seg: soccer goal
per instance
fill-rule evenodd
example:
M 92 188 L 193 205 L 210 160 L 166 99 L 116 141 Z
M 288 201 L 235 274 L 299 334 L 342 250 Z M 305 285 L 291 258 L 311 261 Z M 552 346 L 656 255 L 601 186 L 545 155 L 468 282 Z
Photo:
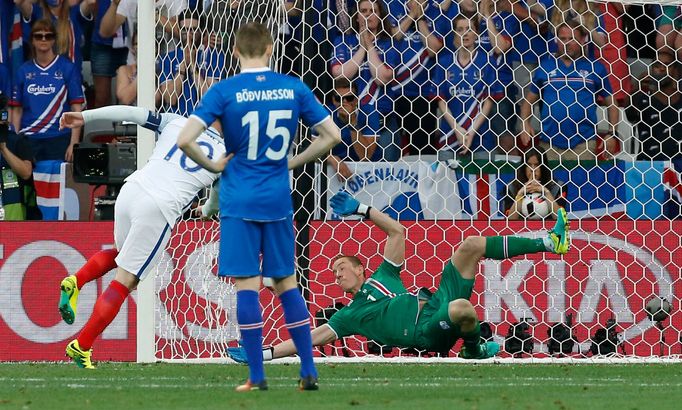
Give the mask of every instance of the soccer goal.
M 384 2 L 315 0 L 244 0 L 233 3 L 217 1 L 202 19 L 203 47 L 215 47 L 226 56 L 224 67 L 198 67 L 227 77 L 238 71 L 230 51 L 240 22 L 257 20 L 269 25 L 276 40 L 271 68 L 302 77 L 324 103 L 347 114 L 336 115 L 349 147 L 334 152 L 335 158 L 295 172 L 291 175 L 296 228 L 297 274 L 315 326 L 351 301 L 336 284 L 330 269 L 333 258 L 342 253 L 358 255 L 371 274 L 381 261 L 385 235 L 369 222 L 340 218 L 330 210 L 326 198 L 343 189 L 400 220 L 407 229 L 407 255 L 401 278 L 409 292 L 437 289 L 444 264 L 467 235 L 516 235 L 539 238 L 553 225 L 552 210 L 565 205 L 571 221 L 573 247 L 567 255 L 538 254 L 504 261 L 482 260 L 471 299 L 483 324 L 483 336 L 504 346 L 499 361 L 545 362 L 679 361 L 682 357 L 682 315 L 679 310 L 682 291 L 682 121 L 681 117 L 682 2 L 678 0 L 601 2 L 557 0 L 549 10 L 542 0 L 526 1 L 532 23 L 510 13 L 507 1 L 428 1 L 418 20 L 422 34 L 409 27 L 389 28 L 406 14 L 401 0 Z M 138 301 L 138 362 L 228 361 L 224 349 L 240 340 L 236 319 L 236 289 L 230 281 L 216 276 L 219 236 L 219 222 L 186 219 L 178 223 L 154 279 L 140 285 Z M 386 30 L 379 54 L 394 76 L 377 90 L 371 81 L 357 79 L 368 63 L 362 62 L 345 81 L 334 67 L 352 59 L 363 14 L 382 16 Z M 317 356 L 332 361 L 449 361 L 459 349 L 459 342 L 450 352 L 425 352 L 379 345 L 362 337 L 348 337 L 316 350 Z M 155 21 L 154 7 L 141 1 L 139 15 L 141 55 L 141 104 L 153 107 L 154 61 L 174 45 L 165 38 L 176 23 Z M 288 339 L 280 306 L 271 289 L 261 289 L 265 345 Z M 453 24 L 460 12 L 472 17 L 462 27 L 477 34 L 472 46 Z M 298 150 L 311 140 L 308 130 L 301 130 L 294 145 Z M 458 60 L 468 46 L 472 66 L 454 67 Z M 527 145 L 541 148 L 540 164 L 532 163 Z M 469 130 L 478 122 L 483 124 L 473 132 L 472 153 L 465 150 Z M 378 128 L 355 122 L 377 114 Z M 527 180 L 539 179 L 545 189 L 532 191 Z M 586 144 L 574 144 L 573 137 L 591 133 Z M 532 56 L 538 43 L 545 54 Z

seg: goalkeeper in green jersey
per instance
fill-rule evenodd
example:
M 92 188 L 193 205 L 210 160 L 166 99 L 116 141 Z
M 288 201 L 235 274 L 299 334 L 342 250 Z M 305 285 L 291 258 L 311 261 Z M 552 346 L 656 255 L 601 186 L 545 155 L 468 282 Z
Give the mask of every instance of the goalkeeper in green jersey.
M 352 301 L 333 315 L 328 322 L 312 331 L 313 345 L 323 345 L 345 336 L 359 334 L 382 345 L 416 349 L 433 352 L 448 352 L 459 338 L 463 338 L 463 346 L 458 356 L 468 359 L 483 359 L 495 356 L 501 348 L 497 342 L 481 342 L 479 321 L 474 307 L 469 300 L 473 289 L 479 261 L 483 258 L 504 259 L 526 254 L 540 252 L 566 253 L 570 245 L 568 220 L 564 208 L 559 209 L 556 225 L 545 238 L 533 239 L 510 236 L 495 236 L 491 237 L 469 236 L 460 244 L 444 267 L 438 289 L 428 298 L 422 298 L 408 292 L 400 278 L 400 273 L 405 257 L 405 227 L 381 211 L 360 203 L 346 192 L 339 192 L 331 198 L 330 203 L 335 213 L 344 216 L 357 214 L 369 219 L 388 235 L 384 249 L 384 260 L 370 277 L 365 278 L 365 267 L 357 257 L 343 255 L 336 258 L 332 267 L 338 285 L 353 296 Z M 265 360 L 289 356 L 297 353 L 294 344 L 288 340 L 263 350 Z M 239 362 L 245 362 L 246 358 L 242 346 L 227 349 L 228 356 Z

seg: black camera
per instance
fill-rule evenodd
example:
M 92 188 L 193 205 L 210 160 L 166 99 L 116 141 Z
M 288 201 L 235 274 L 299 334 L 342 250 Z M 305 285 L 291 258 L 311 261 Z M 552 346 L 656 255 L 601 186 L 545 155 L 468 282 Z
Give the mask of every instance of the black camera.
M 105 144 L 77 144 L 74 148 L 74 180 L 79 183 L 98 184 L 123 184 L 124 180 L 137 169 L 136 148 L 135 144 L 131 143 Z
M 532 319 L 524 318 L 519 322 L 514 322 L 509 328 L 505 340 L 505 351 L 515 357 L 520 357 L 524 354 L 532 354 L 534 347 L 533 338 L 529 321 Z
M 590 352 L 594 355 L 608 355 L 617 353 L 617 348 L 620 344 L 618 337 L 618 333 L 615 319 L 607 319 L 605 327 L 597 329 L 591 340 Z
M 8 99 L 6 95 L 0 93 L 0 143 L 6 143 L 8 139 L 9 126 Z
M 572 324 L 573 314 L 567 314 L 565 323 L 556 323 L 547 330 L 547 333 L 550 339 L 547 345 L 548 349 L 550 355 L 566 355 L 571 353 L 576 342 L 572 333 Z

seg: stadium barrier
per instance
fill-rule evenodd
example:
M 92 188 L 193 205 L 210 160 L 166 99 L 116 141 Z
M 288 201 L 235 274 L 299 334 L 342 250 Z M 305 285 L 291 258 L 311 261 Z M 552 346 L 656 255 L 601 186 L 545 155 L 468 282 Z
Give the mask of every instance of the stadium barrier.
M 682 313 L 674 309 L 662 332 L 649 319 L 644 307 L 650 298 L 658 296 L 677 302 L 682 294 L 682 283 L 678 268 L 682 263 L 682 249 L 677 232 L 682 231 L 682 221 L 610 220 L 577 220 L 573 226 L 574 251 L 562 258 L 551 255 L 535 255 L 502 262 L 487 260 L 482 263 L 472 299 L 481 318 L 490 324 L 495 338 L 502 342 L 511 324 L 527 317 L 531 325 L 535 358 L 547 357 L 547 329 L 570 313 L 574 314 L 573 333 L 578 342 L 569 357 L 586 357 L 594 333 L 610 319 L 615 319 L 620 345 L 618 352 L 631 357 L 671 356 L 681 354 Z M 66 275 L 74 273 L 94 252 L 112 246 L 113 225 L 107 222 L 57 223 L 5 222 L 0 240 L 0 295 L 6 303 L 0 304 L 0 361 L 24 361 L 63 360 L 64 345 L 79 332 L 92 311 L 96 297 L 114 277 L 112 272 L 81 290 L 77 320 L 71 327 L 62 322 L 57 309 L 59 281 Z M 215 275 L 218 233 L 215 222 L 180 223 L 160 265 L 156 283 L 155 320 L 156 360 L 222 359 L 225 346 L 239 337 L 233 320 L 236 298 L 233 286 Z M 401 276 L 408 291 L 417 291 L 421 286 L 436 290 L 442 268 L 456 246 L 468 235 L 518 234 L 533 237 L 541 235 L 547 227 L 543 222 L 464 221 L 450 222 L 419 221 L 406 223 L 408 238 L 406 266 Z M 369 272 L 380 263 L 384 235 L 376 227 L 360 222 L 313 222 L 310 226 L 310 274 L 308 284 L 311 314 L 348 299 L 335 284 L 329 267 L 332 259 L 340 253 L 355 253 L 368 263 Z M 135 291 L 95 347 L 96 360 L 136 361 L 136 291 Z M 272 344 L 287 338 L 281 311 L 270 290 L 264 288 L 260 294 L 266 320 L 265 343 Z M 328 348 L 317 352 L 333 356 L 364 357 L 368 355 L 368 342 L 358 336 L 344 339 L 346 349 Z M 383 357 L 412 358 L 417 352 L 386 348 Z M 662 333 L 666 342 L 660 343 Z

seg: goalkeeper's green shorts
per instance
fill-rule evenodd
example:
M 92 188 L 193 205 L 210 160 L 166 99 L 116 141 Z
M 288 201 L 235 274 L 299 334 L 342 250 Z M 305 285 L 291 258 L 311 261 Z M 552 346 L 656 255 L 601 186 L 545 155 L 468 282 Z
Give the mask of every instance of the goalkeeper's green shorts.
M 460 327 L 452 323 L 449 317 L 448 310 L 449 302 L 459 299 L 470 299 L 473 289 L 475 279 L 464 279 L 452 263 L 448 261 L 443 270 L 440 284 L 437 290 L 423 308 L 417 321 L 416 338 L 417 347 L 432 352 L 444 352 L 450 350 L 460 336 Z

